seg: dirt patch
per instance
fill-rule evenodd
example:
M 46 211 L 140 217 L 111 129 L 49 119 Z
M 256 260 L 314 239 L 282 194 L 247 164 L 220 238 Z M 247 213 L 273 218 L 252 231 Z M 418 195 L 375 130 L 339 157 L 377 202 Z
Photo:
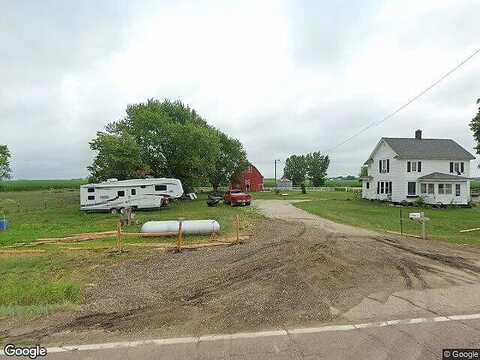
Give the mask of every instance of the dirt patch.
M 362 232 L 355 236 L 350 233 L 329 231 L 301 222 L 288 222 L 280 220 L 268 220 L 256 227 L 253 241 L 243 245 L 186 252 L 178 254 L 159 252 L 145 259 L 128 261 L 106 274 L 96 286 L 85 290 L 83 304 L 80 311 L 37 320 L 26 325 L 18 323 L 0 323 L 0 332 L 7 341 L 39 341 L 43 343 L 78 342 L 99 342 L 112 337 L 119 338 L 160 336 L 165 337 L 244 331 L 323 323 L 340 319 L 343 313 L 359 303 L 370 294 L 381 291 L 387 295 L 400 290 L 433 288 L 478 282 L 480 270 L 475 263 L 479 257 L 477 248 L 455 248 L 447 244 L 407 240 L 391 237 L 373 236 Z

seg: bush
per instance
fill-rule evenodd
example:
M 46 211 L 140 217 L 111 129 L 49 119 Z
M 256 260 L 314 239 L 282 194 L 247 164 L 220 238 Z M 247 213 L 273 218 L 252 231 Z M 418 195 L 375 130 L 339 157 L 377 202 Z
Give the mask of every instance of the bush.
M 415 206 L 417 207 L 424 208 L 426 205 L 426 203 L 423 197 L 419 196 L 421 197 L 418 197 L 415 201 Z

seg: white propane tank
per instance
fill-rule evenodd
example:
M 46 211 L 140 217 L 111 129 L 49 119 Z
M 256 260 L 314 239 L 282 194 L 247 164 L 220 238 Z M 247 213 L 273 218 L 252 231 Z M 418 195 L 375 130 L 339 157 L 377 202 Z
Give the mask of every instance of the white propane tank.
M 186 220 L 182 221 L 182 230 L 185 235 L 220 233 L 220 226 L 218 222 L 214 220 L 209 219 L 207 220 Z M 149 233 L 177 232 L 178 232 L 179 226 L 179 221 L 174 220 L 170 221 L 149 221 L 143 224 L 140 232 Z

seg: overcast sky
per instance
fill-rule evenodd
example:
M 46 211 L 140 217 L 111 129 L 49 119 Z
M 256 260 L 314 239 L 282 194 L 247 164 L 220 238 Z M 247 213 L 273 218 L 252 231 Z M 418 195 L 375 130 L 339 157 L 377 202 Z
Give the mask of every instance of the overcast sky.
M 480 47 L 478 20 L 480 2 L 475 0 L 355 1 L 200 1 L 38 1 L 0 0 L 0 142 L 8 145 L 12 153 L 14 178 L 41 179 L 85 177 L 93 155 L 87 144 L 109 122 L 122 118 L 127 104 L 158 98 L 180 99 L 194 108 L 213 125 L 242 141 L 251 161 L 268 177 L 273 176 L 274 159 L 285 160 L 290 154 L 327 150 L 368 124 L 381 118 L 423 89 Z M 472 153 L 474 144 L 468 124 L 476 112 L 475 100 L 480 96 L 480 54 L 429 93 L 390 120 L 364 133 L 331 153 L 329 176 L 356 174 L 381 136 L 412 137 L 416 128 L 423 129 L 424 137 L 453 138 Z

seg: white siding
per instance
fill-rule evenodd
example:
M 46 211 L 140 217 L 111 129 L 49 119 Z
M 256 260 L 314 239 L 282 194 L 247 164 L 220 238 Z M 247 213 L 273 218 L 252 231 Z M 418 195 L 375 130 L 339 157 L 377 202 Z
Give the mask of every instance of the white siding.
M 396 154 L 390 146 L 382 140 L 377 146 L 368 165 L 368 175 L 372 177 L 370 184 L 370 189 L 366 189 L 366 180 L 363 181 L 362 188 L 362 197 L 367 199 L 390 200 L 394 202 L 411 201 L 415 201 L 418 197 L 408 197 L 408 182 L 416 182 L 416 190 L 417 196 L 421 195 L 428 203 L 459 204 L 467 204 L 470 200 L 470 181 L 457 182 L 441 181 L 430 182 L 435 184 L 435 196 L 426 196 L 421 193 L 421 185 L 417 178 L 436 172 L 450 174 L 450 162 L 463 162 L 456 160 L 435 160 L 413 159 L 395 159 Z M 392 181 L 392 193 L 391 200 L 387 194 L 377 194 L 377 181 Z M 444 195 L 438 194 L 438 183 L 452 183 L 453 190 L 451 195 Z M 407 172 L 407 161 L 422 161 L 421 171 Z M 390 169 L 389 173 L 379 173 L 379 160 L 385 160 L 390 159 Z M 470 161 L 464 159 L 464 172 L 462 176 L 469 178 L 470 174 Z M 461 197 L 455 196 L 455 184 L 461 184 Z
M 393 157 L 397 155 L 391 148 L 390 146 L 383 141 L 381 141 L 378 145 L 372 157 L 373 161 L 368 164 L 368 175 L 373 178 L 370 182 L 370 191 L 366 192 L 362 197 L 369 199 L 388 200 L 390 197 L 386 194 L 377 194 L 377 184 L 379 181 L 392 182 L 392 193 L 391 200 L 395 202 L 401 201 L 398 194 L 398 190 L 400 186 L 402 178 L 402 170 L 398 160 Z M 379 160 L 385 160 L 389 158 L 390 164 L 389 173 L 379 173 Z

